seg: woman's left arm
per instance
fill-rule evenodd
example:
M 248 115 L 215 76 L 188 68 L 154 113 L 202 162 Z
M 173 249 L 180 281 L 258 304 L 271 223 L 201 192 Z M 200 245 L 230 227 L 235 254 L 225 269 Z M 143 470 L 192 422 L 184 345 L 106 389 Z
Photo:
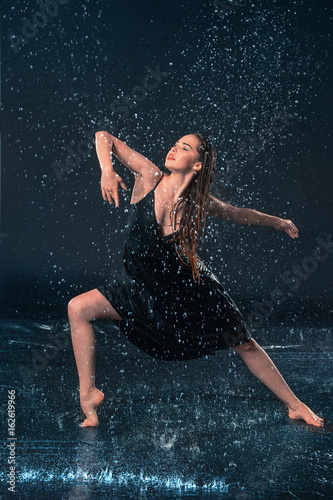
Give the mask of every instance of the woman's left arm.
M 256 211 L 252 209 L 232 206 L 210 195 L 206 208 L 206 212 L 208 216 L 213 216 L 240 224 L 271 226 L 278 230 L 284 230 L 293 238 L 298 238 L 298 230 L 291 220 L 281 218 Z

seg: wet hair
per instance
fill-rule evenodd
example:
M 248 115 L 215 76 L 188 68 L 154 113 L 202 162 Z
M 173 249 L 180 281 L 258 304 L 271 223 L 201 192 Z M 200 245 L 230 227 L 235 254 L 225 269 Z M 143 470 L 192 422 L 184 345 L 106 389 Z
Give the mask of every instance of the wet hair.
M 176 211 L 183 207 L 184 209 L 180 223 L 180 228 L 177 239 L 181 252 L 179 253 L 176 244 L 176 239 L 173 232 L 173 241 L 178 255 L 183 263 L 192 267 L 193 280 L 200 279 L 196 250 L 200 228 L 200 225 L 203 221 L 202 238 L 203 241 L 206 222 L 206 213 L 205 206 L 208 199 L 210 190 L 214 175 L 216 164 L 216 149 L 206 134 L 200 132 L 196 132 L 188 135 L 194 135 L 199 141 L 197 147 L 198 157 L 197 161 L 202 162 L 202 166 L 191 181 L 185 193 L 185 200 L 181 200 L 177 202 L 173 212 L 174 222 L 176 219 Z M 181 254 L 188 258 L 189 264 L 182 259 Z

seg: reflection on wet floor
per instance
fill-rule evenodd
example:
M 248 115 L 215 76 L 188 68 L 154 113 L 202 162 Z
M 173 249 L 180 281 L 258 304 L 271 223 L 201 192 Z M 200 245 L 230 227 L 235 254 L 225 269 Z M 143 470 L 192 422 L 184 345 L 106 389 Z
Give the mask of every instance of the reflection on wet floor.
M 15 483 L 15 493 L 19 499 L 110 499 L 176 499 L 180 498 L 235 499 L 292 499 L 333 498 L 332 471 L 332 435 L 329 422 L 332 418 L 331 404 L 333 343 L 330 328 L 271 326 L 265 332 L 258 331 L 255 337 L 268 352 L 297 396 L 328 421 L 324 429 L 316 429 L 288 419 L 286 409 L 249 371 L 234 352 L 222 351 L 205 359 L 182 362 L 156 361 L 129 343 L 111 322 L 95 321 L 98 348 L 96 364 L 96 383 L 106 396 L 99 413 L 100 424 L 97 429 L 81 429 L 78 425 L 83 419 L 79 404 L 78 381 L 67 320 L 39 322 L 27 319 L 4 320 L 0 321 L 2 334 L 1 369 L 5 399 L 8 391 L 15 390 L 16 405 L 15 426 Z M 7 424 L 3 433 L 3 448 L 7 454 Z M 1 471 L 2 480 L 7 481 L 8 467 Z M 7 491 L 7 484 L 4 499 L 14 494 Z M 3 421 L 7 423 L 7 407 Z

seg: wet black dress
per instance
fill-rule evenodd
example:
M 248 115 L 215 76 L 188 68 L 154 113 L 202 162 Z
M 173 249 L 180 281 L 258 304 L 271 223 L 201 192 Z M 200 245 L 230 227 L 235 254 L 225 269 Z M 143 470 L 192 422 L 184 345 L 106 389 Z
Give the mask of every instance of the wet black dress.
M 252 340 L 249 327 L 235 303 L 216 277 L 198 257 L 198 262 L 201 281 L 194 281 L 191 267 L 181 262 L 174 247 L 172 234 L 162 238 L 156 218 L 154 207 L 154 191 L 158 183 L 142 200 L 130 206 L 129 227 L 123 255 L 126 277 L 123 281 L 113 275 L 104 285 L 97 287 L 124 320 L 115 322 L 130 341 L 151 356 L 166 360 L 185 360 L 198 358 Z M 190 262 L 182 255 L 182 260 Z

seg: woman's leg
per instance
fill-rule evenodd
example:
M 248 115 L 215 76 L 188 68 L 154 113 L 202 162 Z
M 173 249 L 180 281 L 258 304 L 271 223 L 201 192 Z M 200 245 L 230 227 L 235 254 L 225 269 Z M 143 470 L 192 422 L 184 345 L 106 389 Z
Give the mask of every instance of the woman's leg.
M 304 420 L 309 424 L 317 426 L 322 426 L 324 422 L 323 419 L 314 414 L 308 407 L 299 400 L 291 390 L 270 358 L 254 339 L 249 342 L 247 342 L 233 348 L 236 353 L 240 355 L 252 373 L 286 404 L 289 410 L 289 417 L 293 419 L 300 419 Z
M 72 343 L 78 372 L 80 389 L 80 399 L 81 407 L 86 417 L 85 421 L 80 425 L 81 427 L 94 426 L 98 426 L 97 408 L 102 402 L 104 398 L 104 394 L 95 387 L 95 366 L 96 350 L 95 335 L 92 323 L 92 319 L 103 318 L 107 318 L 120 320 L 122 319 L 108 301 L 96 288 L 75 297 L 68 303 L 68 315 L 70 323 Z

